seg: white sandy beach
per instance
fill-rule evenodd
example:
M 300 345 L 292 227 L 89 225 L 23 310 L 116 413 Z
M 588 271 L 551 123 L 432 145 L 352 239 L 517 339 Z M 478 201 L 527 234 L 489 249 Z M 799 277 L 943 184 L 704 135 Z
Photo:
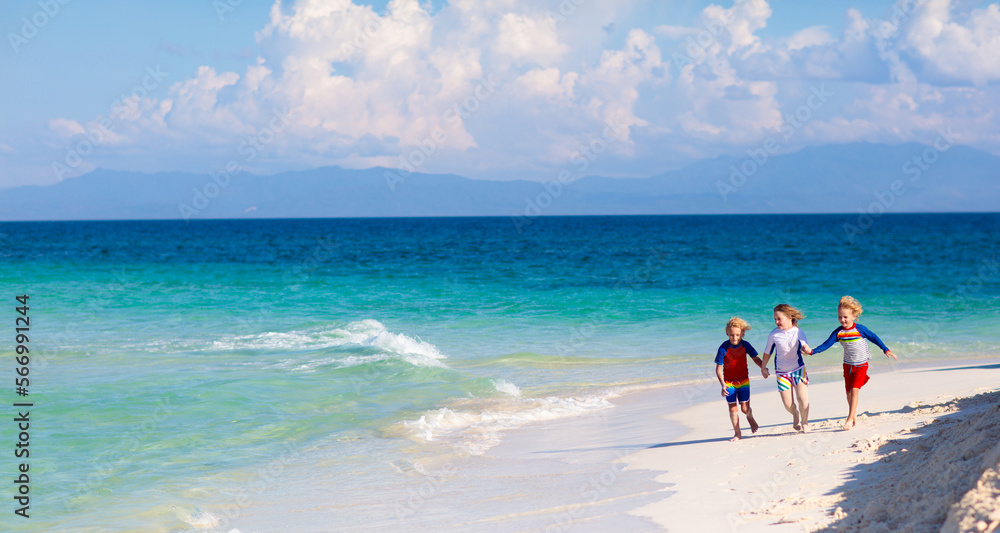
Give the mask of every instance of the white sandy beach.
M 358 486 L 347 503 L 335 489 L 350 480 L 330 477 L 322 468 L 294 473 L 296 497 L 251 507 L 242 518 L 219 531 L 329 531 L 341 512 L 368 519 L 345 530 L 606 532 L 610 531 L 750 532 L 847 531 L 943 531 L 986 531 L 994 531 L 1000 523 L 998 467 L 1000 460 L 1000 364 L 995 360 L 976 360 L 949 367 L 919 367 L 882 363 L 862 391 L 858 425 L 851 432 L 839 429 L 847 409 L 841 377 L 816 366 L 811 378 L 811 431 L 807 435 L 793 431 L 771 379 L 752 378 L 752 404 L 762 429 L 738 442 L 728 442 L 732 432 L 725 403 L 711 382 L 634 391 L 613 399 L 614 407 L 586 415 L 533 424 L 506 433 L 501 443 L 476 457 L 424 456 L 408 471 L 388 477 L 394 483 L 368 491 Z M 375 461 L 370 468 L 400 468 Z
M 839 428 L 847 410 L 842 380 L 810 385 L 811 433 L 805 434 L 793 431 L 771 380 L 753 379 L 751 404 L 762 429 L 754 436 L 745 428 L 743 441 L 728 442 L 731 433 L 724 401 L 703 403 L 662 417 L 689 430 L 683 437 L 623 457 L 629 470 L 646 469 L 661 473 L 655 478 L 670 487 L 657 501 L 629 511 L 635 515 L 643 516 L 672 531 L 811 531 L 823 529 L 855 531 L 938 531 L 947 520 L 946 531 L 994 531 L 1000 521 L 998 470 L 1000 459 L 1000 393 L 986 394 L 998 390 L 1000 364 L 985 362 L 957 367 L 877 372 L 862 390 L 858 425 L 849 432 Z

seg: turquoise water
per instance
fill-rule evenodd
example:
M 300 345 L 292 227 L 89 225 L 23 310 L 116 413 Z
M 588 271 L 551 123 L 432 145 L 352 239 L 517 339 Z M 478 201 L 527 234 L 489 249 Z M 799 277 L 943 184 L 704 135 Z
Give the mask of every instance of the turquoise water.
M 0 282 L 13 338 L 15 295 L 30 295 L 32 519 L 15 517 L 8 497 L 1 524 L 17 530 L 144 531 L 229 530 L 229 525 L 280 499 L 298 498 L 280 472 L 308 472 L 342 504 L 322 512 L 347 530 L 373 523 L 374 488 L 406 474 L 414 458 L 430 449 L 461 456 L 484 457 L 509 429 L 611 408 L 610 399 L 635 389 L 704 382 L 728 317 L 739 314 L 754 325 L 747 339 L 759 348 L 772 326 L 771 307 L 790 302 L 809 315 L 800 325 L 816 345 L 836 326 L 836 302 L 843 293 L 857 297 L 866 308 L 862 320 L 905 360 L 932 361 L 993 356 L 1000 352 L 1000 274 L 997 270 L 1000 214 L 885 216 L 851 242 L 843 228 L 857 215 L 711 217 L 576 217 L 536 219 L 520 233 L 507 218 L 1 223 Z M 5 415 L 1 441 L 14 443 L 14 426 Z M 13 378 L 13 345 L 6 346 L 4 373 Z M 15 475 L 12 453 L 3 452 L 3 476 Z M 838 365 L 835 349 L 811 365 Z M 21 400 L 8 385 L 2 392 L 6 405 Z

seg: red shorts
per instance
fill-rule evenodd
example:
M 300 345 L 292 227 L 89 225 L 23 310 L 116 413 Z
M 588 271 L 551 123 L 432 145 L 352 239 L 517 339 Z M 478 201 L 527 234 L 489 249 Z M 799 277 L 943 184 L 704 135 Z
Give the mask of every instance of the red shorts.
M 850 392 L 854 388 L 860 389 L 862 387 L 867 383 L 870 378 L 868 375 L 868 364 L 867 362 L 861 365 L 851 365 L 843 363 L 845 384 L 846 391 Z

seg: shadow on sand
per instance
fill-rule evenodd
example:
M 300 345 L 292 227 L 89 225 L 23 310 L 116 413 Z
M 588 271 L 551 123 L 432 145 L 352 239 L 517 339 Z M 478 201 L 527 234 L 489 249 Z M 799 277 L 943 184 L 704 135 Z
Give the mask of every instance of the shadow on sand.
M 840 420 L 840 418 L 825 418 L 823 419 L 810 420 L 810 424 L 811 428 L 809 433 L 803 433 L 793 430 L 790 423 L 765 425 L 760 426 L 761 429 L 767 428 L 784 427 L 788 430 L 780 433 L 760 434 L 751 434 L 748 429 L 743 431 L 743 440 L 752 439 L 787 436 L 799 434 L 808 435 L 816 433 L 824 433 L 834 431 L 840 429 L 821 427 L 817 427 L 814 425 L 832 420 Z M 650 445 L 648 447 L 649 449 L 702 444 L 713 442 L 722 442 L 731 440 L 729 436 L 715 438 L 684 441 L 675 441 Z
M 1000 391 L 951 401 L 947 405 L 958 408 L 957 412 L 944 413 L 934 421 L 910 432 L 911 438 L 868 441 L 860 441 L 854 446 L 878 446 L 876 453 L 881 458 L 873 463 L 860 463 L 850 471 L 848 480 L 827 495 L 843 495 L 844 499 L 838 505 L 845 514 L 821 531 L 940 531 L 953 505 L 975 486 L 984 470 L 984 456 L 1000 442 Z M 906 407 L 891 413 L 904 413 L 920 409 Z

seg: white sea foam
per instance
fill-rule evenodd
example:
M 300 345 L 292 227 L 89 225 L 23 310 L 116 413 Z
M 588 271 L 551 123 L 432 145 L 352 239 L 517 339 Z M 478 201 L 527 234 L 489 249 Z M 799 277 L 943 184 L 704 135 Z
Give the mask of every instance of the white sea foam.
M 185 509 L 174 507 L 174 511 L 179 519 L 187 523 L 195 530 L 208 530 L 216 527 L 222 522 L 217 516 L 210 512 L 197 510 L 189 511 Z
M 575 416 L 613 407 L 609 400 L 618 394 L 610 391 L 600 394 L 572 397 L 520 398 L 506 398 L 482 400 L 463 400 L 448 408 L 444 408 L 425 413 L 417 420 L 402 422 L 401 428 L 404 435 L 422 442 L 441 442 L 453 445 L 472 455 L 479 455 L 500 442 L 503 432 L 531 423 Z M 498 385 L 498 390 L 505 385 Z
M 281 350 L 296 349 L 316 349 L 354 344 L 359 345 L 387 330 L 385 326 L 373 319 L 367 319 L 362 321 L 352 322 L 343 327 L 329 329 L 325 328 L 313 328 L 301 331 L 283 332 L 269 332 L 247 335 L 230 337 L 215 341 L 209 349 L 214 350 L 265 349 Z
M 514 384 L 502 378 L 490 380 L 497 390 L 498 391 L 513 397 L 517 397 L 521 396 L 521 390 Z
M 404 360 L 417 366 L 446 366 L 438 361 L 445 358 L 435 346 L 419 339 L 414 339 L 405 335 L 388 332 L 383 327 L 381 331 L 365 340 L 362 344 L 375 347 L 393 353 L 402 355 Z
M 284 359 L 273 366 L 300 371 L 313 371 L 319 367 L 333 364 L 344 367 L 355 366 L 388 359 L 402 360 L 414 366 L 429 366 L 446 367 L 441 361 L 445 356 L 431 343 L 399 333 L 390 332 L 383 324 L 373 319 L 366 319 L 335 328 L 315 328 L 301 331 L 283 332 L 271 332 L 233 337 L 216 341 L 209 348 L 214 351 L 231 351 L 243 349 L 274 350 L 279 351 L 314 350 L 350 346 L 374 348 L 382 353 L 364 356 L 335 357 L 305 361 L 297 359 Z

